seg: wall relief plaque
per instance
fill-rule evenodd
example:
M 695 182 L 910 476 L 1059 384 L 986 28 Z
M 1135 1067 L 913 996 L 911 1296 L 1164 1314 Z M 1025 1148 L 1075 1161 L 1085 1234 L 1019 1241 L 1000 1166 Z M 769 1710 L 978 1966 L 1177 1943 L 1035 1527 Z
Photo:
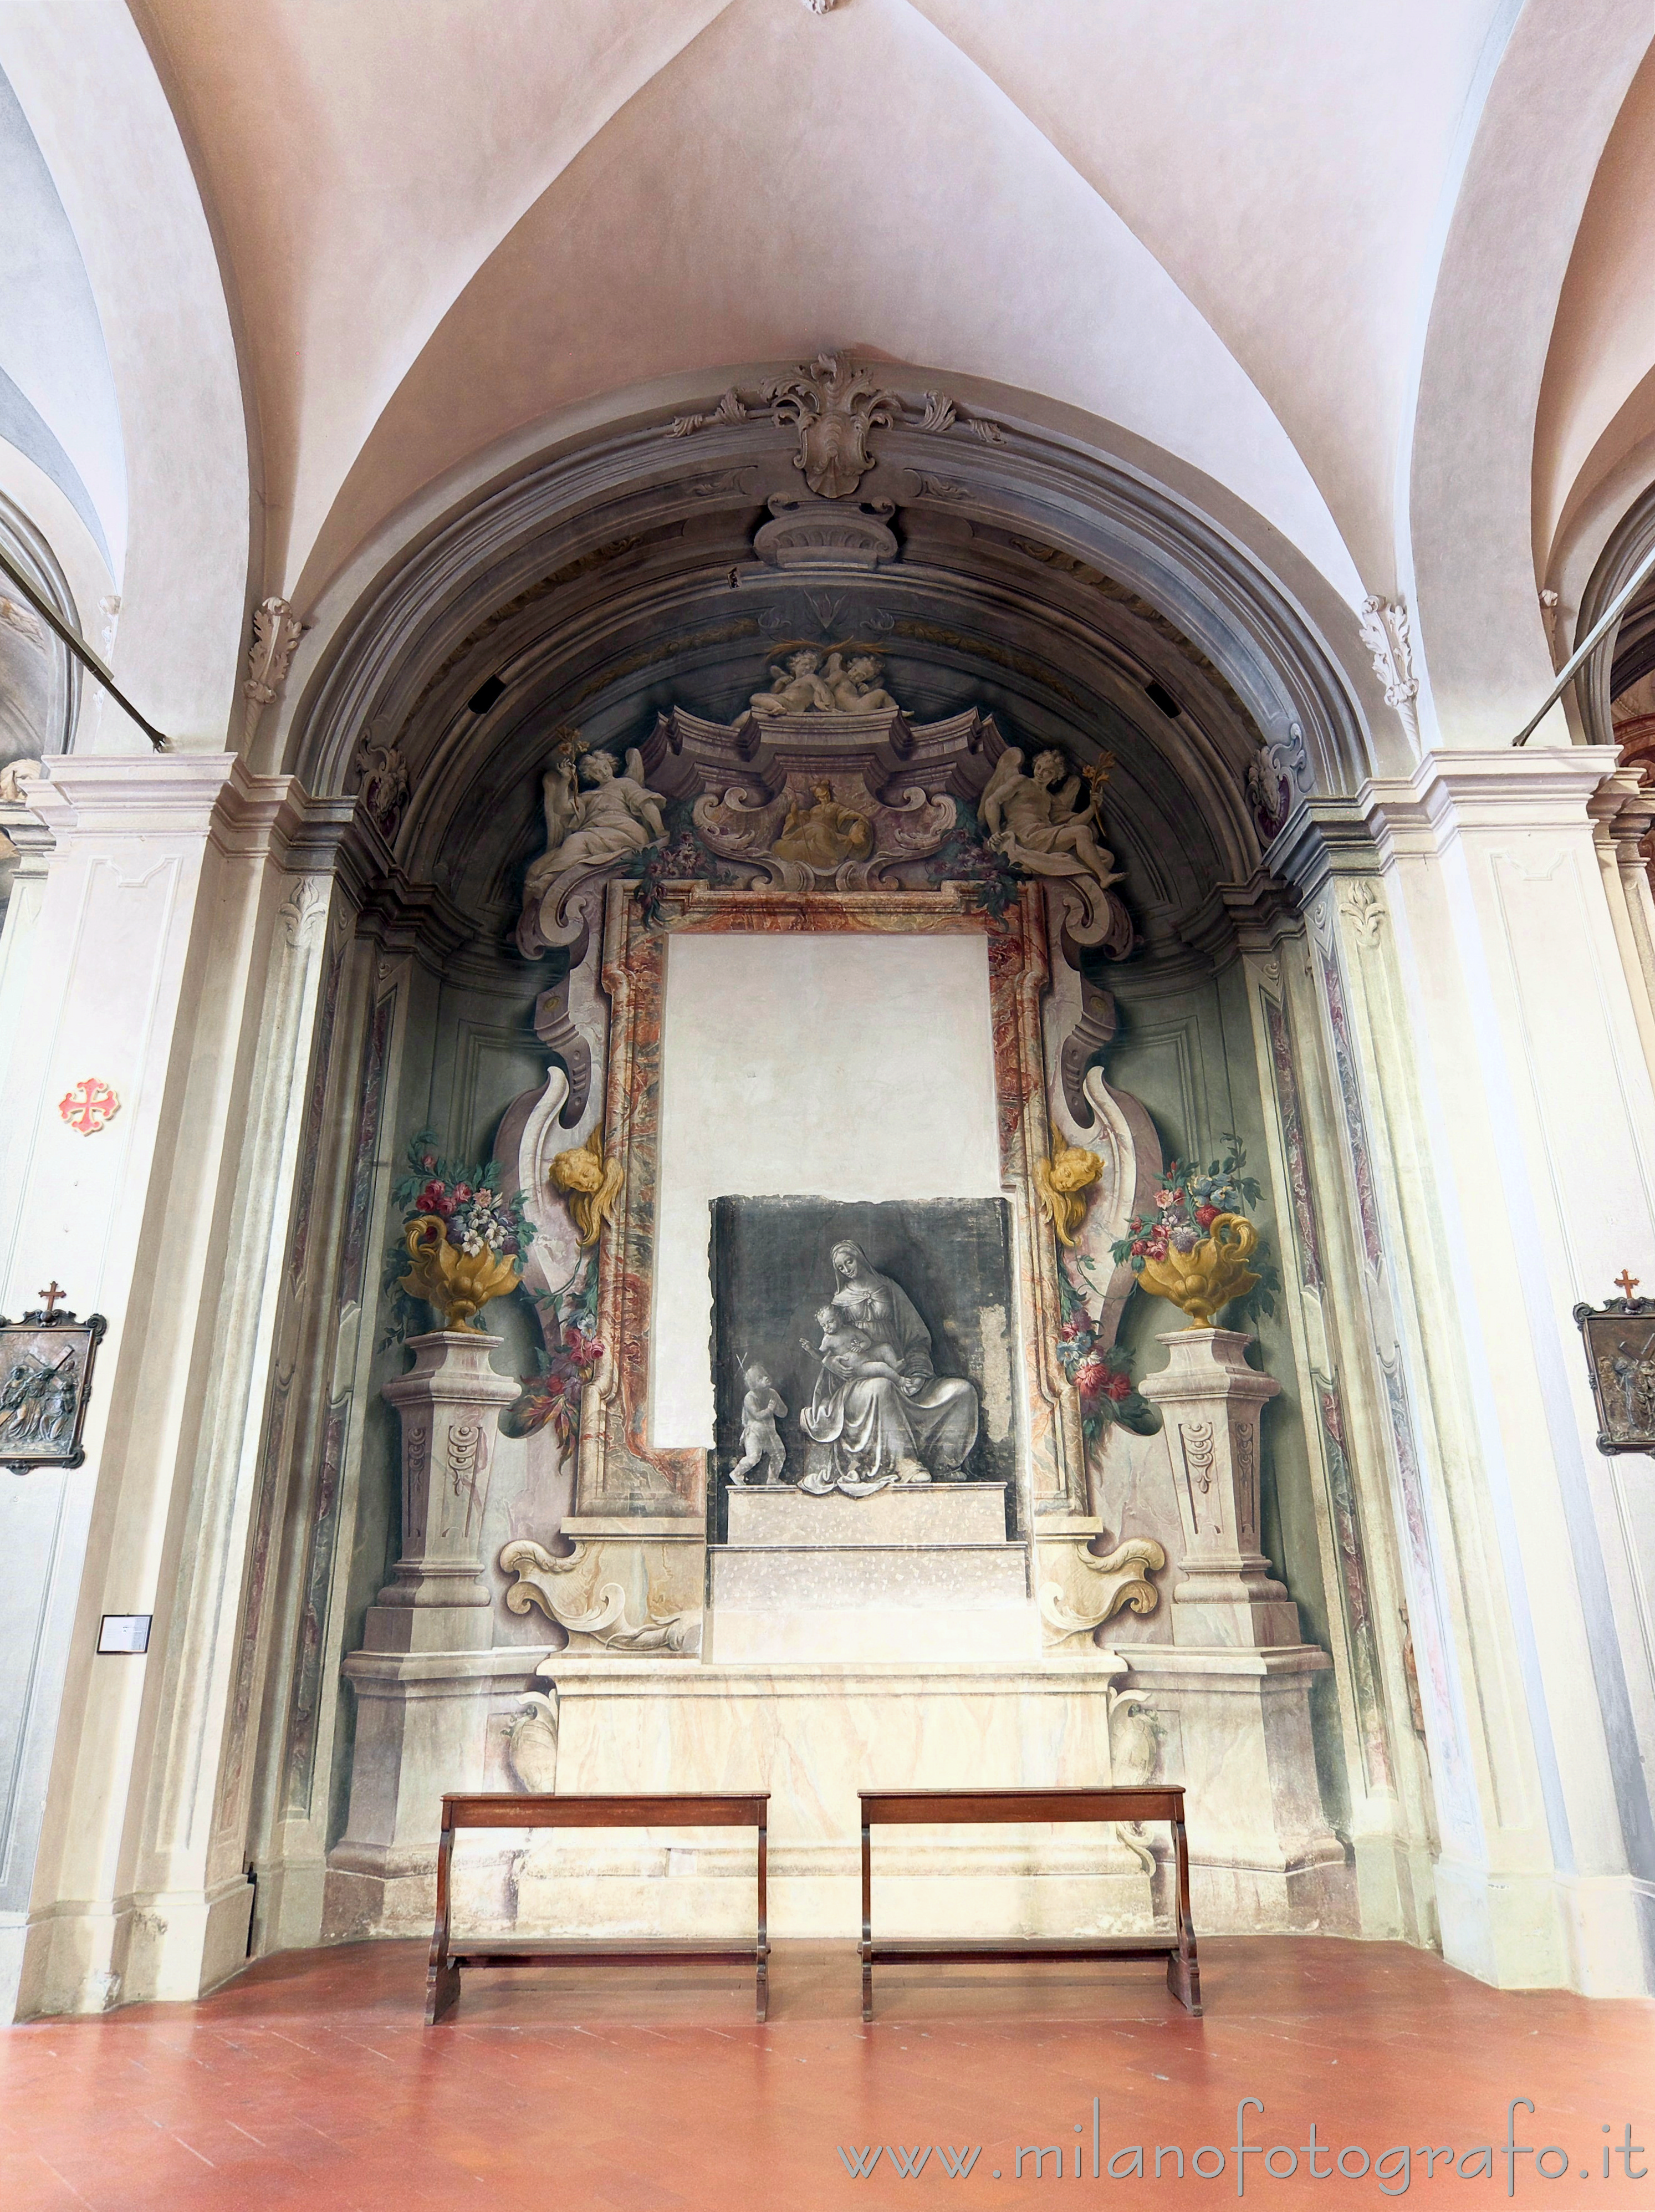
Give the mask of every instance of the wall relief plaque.
M 79 1468 L 85 1459 L 82 1440 L 94 1355 L 108 1324 L 100 1314 L 82 1321 L 58 1304 L 62 1294 L 55 1280 L 41 1295 L 46 1305 L 25 1314 L 19 1323 L 0 1317 L 0 1462 L 19 1475 L 40 1467 Z
M 1633 1452 L 1655 1453 L 1655 1299 L 1634 1297 L 1639 1281 L 1624 1270 L 1616 1285 L 1624 1294 L 1600 1309 L 1583 1302 L 1573 1309 L 1586 1348 L 1588 1370 L 1598 1419 L 1597 1449 L 1607 1455 Z

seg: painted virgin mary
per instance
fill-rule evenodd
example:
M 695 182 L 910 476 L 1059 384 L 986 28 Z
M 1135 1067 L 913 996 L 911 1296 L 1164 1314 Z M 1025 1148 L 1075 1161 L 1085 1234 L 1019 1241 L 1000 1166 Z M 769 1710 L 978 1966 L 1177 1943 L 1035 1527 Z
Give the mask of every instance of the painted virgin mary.
M 831 1254 L 839 1288 L 817 1315 L 821 1342 L 809 1347 L 822 1364 L 812 1401 L 799 1418 L 811 1447 L 801 1490 L 819 1494 L 835 1489 L 853 1496 L 866 1496 L 893 1484 L 920 1483 L 959 1472 L 976 1441 L 979 1422 L 978 1395 L 969 1380 L 935 1375 L 929 1331 L 901 1285 L 872 1268 L 860 1246 L 849 1241 L 835 1244 Z

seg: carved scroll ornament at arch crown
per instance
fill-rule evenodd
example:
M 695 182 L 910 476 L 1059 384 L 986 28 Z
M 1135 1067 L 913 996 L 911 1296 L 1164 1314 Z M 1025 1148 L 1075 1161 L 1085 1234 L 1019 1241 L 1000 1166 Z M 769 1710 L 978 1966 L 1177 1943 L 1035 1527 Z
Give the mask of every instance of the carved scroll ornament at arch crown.
M 775 425 L 797 430 L 798 441 L 794 463 L 812 493 L 828 501 L 850 498 L 878 460 L 867 444 L 871 431 L 899 425 L 933 434 L 958 430 L 987 443 L 1003 443 L 1004 431 L 993 419 L 969 412 L 947 394 L 928 391 L 914 398 L 882 383 L 877 374 L 838 353 L 828 352 L 753 391 L 730 386 L 713 410 L 674 418 L 665 434 L 681 439 L 714 423 L 731 425 L 767 416 Z

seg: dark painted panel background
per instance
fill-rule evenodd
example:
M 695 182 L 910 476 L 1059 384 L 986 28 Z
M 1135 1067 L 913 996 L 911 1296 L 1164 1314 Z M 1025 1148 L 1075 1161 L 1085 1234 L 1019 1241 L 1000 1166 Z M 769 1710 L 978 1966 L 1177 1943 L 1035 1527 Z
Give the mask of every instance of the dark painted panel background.
M 806 1196 L 720 1197 L 711 1202 L 716 1482 L 709 1485 L 709 1538 L 724 1541 L 729 1468 L 739 1460 L 743 1362 L 757 1358 L 767 1370 L 790 1410 L 777 1425 L 787 1449 L 785 1480 L 796 1483 L 805 1471 L 805 1444 L 797 1416 L 814 1392 L 820 1364 L 803 1346 L 821 1340 L 814 1314 L 840 1287 L 830 1258 L 833 1246 L 846 1238 L 860 1243 L 871 1266 L 902 1286 L 930 1331 L 934 1371 L 971 1380 L 984 1403 L 984 1419 L 966 1471 L 969 1477 L 1005 1480 L 1015 1500 L 1016 1437 L 1015 1320 L 1008 1203 L 992 1199 L 849 1203 Z M 990 1433 L 981 1315 L 997 1308 L 1005 1327 L 1005 1373 L 1014 1394 L 1009 1421 L 997 1414 L 993 1425 L 1005 1431 L 997 1443 Z

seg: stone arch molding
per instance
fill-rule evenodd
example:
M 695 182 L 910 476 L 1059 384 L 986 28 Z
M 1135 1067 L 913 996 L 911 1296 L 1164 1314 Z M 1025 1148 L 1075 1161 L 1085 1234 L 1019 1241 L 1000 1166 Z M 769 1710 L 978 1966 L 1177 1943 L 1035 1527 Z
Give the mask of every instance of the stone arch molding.
M 991 407 L 955 401 L 931 372 L 878 363 L 844 448 L 804 459 L 835 370 L 828 356 L 810 365 L 737 372 L 722 391 L 638 414 L 615 394 L 608 419 L 452 505 L 352 593 L 341 587 L 317 606 L 259 765 L 294 772 L 318 796 L 361 790 L 409 873 L 426 872 L 488 756 L 541 747 L 557 722 L 576 719 L 611 744 L 659 701 L 624 640 L 695 636 L 759 607 L 764 585 L 896 605 L 950 592 L 972 603 L 997 678 L 1013 664 L 1004 638 L 1021 629 L 1058 680 L 1045 686 L 1048 712 L 1073 726 L 1088 720 L 1086 692 L 1068 678 L 1095 648 L 1099 595 L 1138 622 L 1113 728 L 1133 724 L 1211 827 L 1215 879 L 1245 878 L 1287 813 L 1309 795 L 1355 792 L 1376 766 L 1355 676 L 1301 599 L 1194 500 L 1106 449 L 1046 427 L 1006 393 Z M 1172 720 L 1143 706 L 1149 634 L 1157 631 L 1183 713 Z M 507 679 L 500 705 L 478 716 L 466 704 L 493 673 Z M 734 682 L 734 655 L 707 649 L 704 667 Z M 744 665 L 762 667 L 763 635 L 745 648 Z
M 1655 546 L 1655 487 L 1652 483 L 1634 500 L 1609 536 L 1582 593 L 1575 631 L 1583 639 L 1615 600 Z M 1588 744 L 1617 745 L 1611 709 L 1616 663 L 1622 640 L 1635 629 L 1641 647 L 1650 627 L 1650 594 L 1646 588 L 1594 655 L 1588 669 L 1576 683 L 1575 696 Z

